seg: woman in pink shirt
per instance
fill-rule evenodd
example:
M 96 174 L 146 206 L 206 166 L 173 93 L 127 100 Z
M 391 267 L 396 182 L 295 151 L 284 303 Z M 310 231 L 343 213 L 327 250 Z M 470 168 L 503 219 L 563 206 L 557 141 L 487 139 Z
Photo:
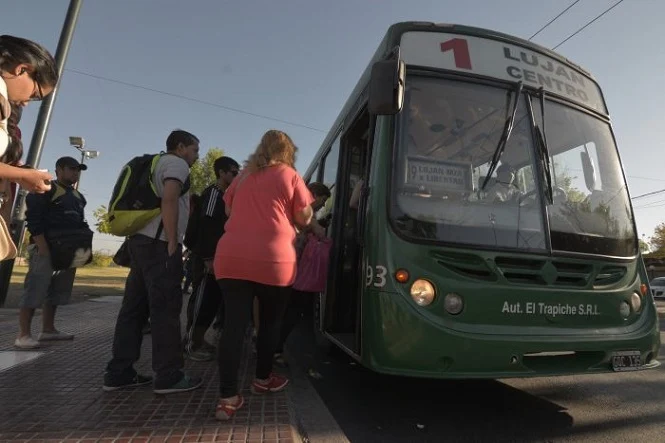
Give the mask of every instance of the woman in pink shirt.
M 216 418 L 227 421 L 245 402 L 239 394 L 237 375 L 246 331 L 250 321 L 254 297 L 258 298 L 260 307 L 260 322 L 257 340 L 257 355 L 256 376 L 251 388 L 253 393 L 260 394 L 280 391 L 289 383 L 287 378 L 272 373 L 273 354 L 278 341 L 281 324 L 290 296 L 291 287 L 296 275 L 295 227 L 309 226 L 313 213 L 311 203 L 315 200 L 295 169 L 296 147 L 288 135 L 278 130 L 266 131 L 256 150 L 246 162 L 244 170 L 233 182 L 224 194 L 225 208 L 229 218 L 225 226 L 225 233 L 218 242 L 214 263 L 215 275 L 224 295 L 225 311 L 225 325 L 218 347 L 218 359 L 220 379 L 220 398 L 216 411 Z

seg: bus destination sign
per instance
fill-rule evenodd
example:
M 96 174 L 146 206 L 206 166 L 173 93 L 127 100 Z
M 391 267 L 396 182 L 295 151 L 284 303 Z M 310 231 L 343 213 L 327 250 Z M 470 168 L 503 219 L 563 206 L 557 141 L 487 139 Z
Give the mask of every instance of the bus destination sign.
M 472 190 L 472 169 L 470 164 L 438 160 L 414 156 L 408 156 L 407 161 L 406 179 L 405 183 L 411 186 L 422 188 L 431 191 L 449 191 L 466 192 Z
M 458 34 L 430 32 L 406 32 L 401 39 L 401 54 L 406 64 L 431 67 L 492 77 L 513 82 L 522 81 L 525 86 L 542 87 L 545 91 L 562 96 L 603 113 L 607 112 L 599 87 L 588 75 L 550 56 L 519 46 L 490 38 L 484 38 Z

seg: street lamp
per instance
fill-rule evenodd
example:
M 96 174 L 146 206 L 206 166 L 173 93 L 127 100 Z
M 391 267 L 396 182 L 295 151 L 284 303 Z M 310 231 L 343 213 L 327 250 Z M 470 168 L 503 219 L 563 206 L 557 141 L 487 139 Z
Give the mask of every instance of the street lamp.
M 100 152 L 95 150 L 85 150 L 85 140 L 81 137 L 71 137 L 70 135 L 69 139 L 70 145 L 77 149 L 81 154 L 81 159 L 80 163 L 84 164 L 85 159 L 93 159 L 97 158 L 100 154 Z M 81 179 L 79 175 L 79 180 L 75 185 L 75 189 L 78 189 Z

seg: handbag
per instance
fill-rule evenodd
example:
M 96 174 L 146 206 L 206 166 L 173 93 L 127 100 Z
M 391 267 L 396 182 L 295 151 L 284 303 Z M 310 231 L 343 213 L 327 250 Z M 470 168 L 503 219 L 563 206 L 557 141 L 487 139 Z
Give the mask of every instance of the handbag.
M 14 259 L 17 254 L 17 249 L 11 237 L 11 234 L 3 217 L 0 217 L 0 261 L 9 260 Z
M 332 246 L 332 240 L 327 238 L 323 239 L 318 239 L 315 235 L 310 234 L 302 254 L 298 263 L 296 279 L 293 285 L 293 289 L 304 292 L 323 292 L 326 288 L 330 250 Z
M 53 270 L 62 270 L 84 266 L 92 261 L 92 247 L 93 231 L 86 227 L 75 229 L 67 229 L 49 230 L 45 235 L 49 248 Z
M 121 245 L 117 251 L 113 258 L 113 262 L 117 265 L 123 267 L 131 267 L 131 257 L 129 253 L 128 244 L 127 238 Z

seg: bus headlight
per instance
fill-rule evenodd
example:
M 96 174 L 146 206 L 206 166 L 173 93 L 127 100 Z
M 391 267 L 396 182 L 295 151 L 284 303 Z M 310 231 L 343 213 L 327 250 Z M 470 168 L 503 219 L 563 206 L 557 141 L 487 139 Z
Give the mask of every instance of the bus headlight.
M 641 308 L 642 301 L 640 295 L 637 293 L 633 293 L 631 296 L 631 305 L 633 309 L 634 312 L 639 312 Z
M 410 290 L 410 294 L 415 303 L 421 306 L 426 306 L 430 305 L 433 301 L 436 295 L 434 287 L 429 281 L 422 279 L 417 279 L 412 283 Z
M 464 304 L 463 300 L 461 296 L 455 293 L 447 293 L 444 299 L 444 306 L 447 312 L 453 315 L 457 315 L 463 310 Z

